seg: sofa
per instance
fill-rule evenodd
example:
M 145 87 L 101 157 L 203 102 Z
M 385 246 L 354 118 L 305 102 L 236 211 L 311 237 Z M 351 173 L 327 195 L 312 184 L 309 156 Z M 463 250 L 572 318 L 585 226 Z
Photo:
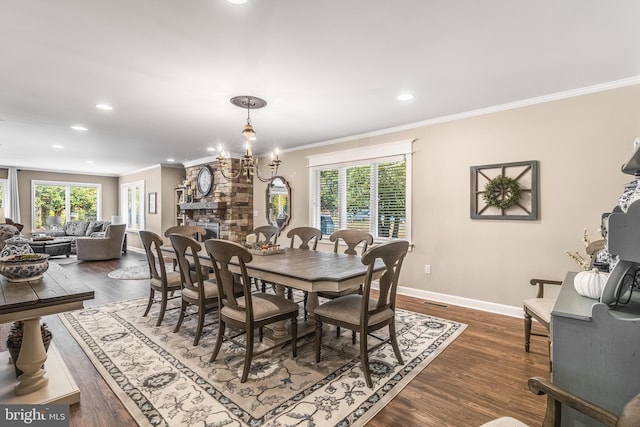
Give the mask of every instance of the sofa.
M 44 232 L 48 236 L 59 238 L 65 238 L 71 241 L 71 254 L 77 254 L 76 243 L 77 238 L 84 237 L 96 237 L 104 235 L 111 222 L 107 221 L 90 221 L 69 221 L 64 224 L 61 230 L 48 230 Z
M 110 224 L 107 228 L 104 236 L 90 237 L 79 237 L 76 239 L 77 259 L 86 261 L 107 260 L 121 257 L 126 228 L 126 224 Z

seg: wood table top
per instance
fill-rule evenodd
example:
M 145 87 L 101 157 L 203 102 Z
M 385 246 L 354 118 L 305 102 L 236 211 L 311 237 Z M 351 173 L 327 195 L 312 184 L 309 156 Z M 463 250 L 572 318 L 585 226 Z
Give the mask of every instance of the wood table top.
M 293 248 L 286 248 L 283 253 L 262 256 L 258 255 L 253 255 L 252 261 L 246 264 L 249 276 L 309 291 L 341 290 L 362 283 L 368 267 L 361 263 L 361 256 Z M 206 252 L 201 251 L 199 255 L 200 261 L 203 265 L 212 266 Z M 161 249 L 169 256 L 175 257 L 173 247 L 165 246 Z M 379 272 L 384 269 L 384 264 L 379 259 L 374 271 Z
M 44 315 L 61 311 L 55 307 L 82 307 L 82 301 L 94 298 L 94 291 L 89 289 L 78 279 L 55 262 L 50 262 L 49 267 L 41 279 L 22 282 L 11 282 L 4 277 L 0 275 L 0 322 L 13 320 L 17 312 L 41 310 Z

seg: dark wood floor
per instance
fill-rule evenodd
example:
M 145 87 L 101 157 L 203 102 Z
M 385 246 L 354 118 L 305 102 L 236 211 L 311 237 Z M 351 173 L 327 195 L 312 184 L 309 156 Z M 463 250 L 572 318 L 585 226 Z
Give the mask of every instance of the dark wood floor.
M 398 304 L 400 308 L 461 322 L 468 325 L 467 330 L 440 355 L 366 426 L 476 426 L 500 416 L 512 416 L 532 426 L 541 425 L 545 406 L 545 397 L 533 395 L 527 388 L 527 379 L 532 376 L 548 376 L 548 350 L 545 338 L 533 337 L 530 353 L 524 353 L 522 320 L 460 307 L 438 305 L 414 298 L 398 296 Z M 48 316 L 43 320 L 51 327 L 57 347 L 66 361 L 81 391 L 81 403 L 71 407 L 71 426 L 93 427 L 132 426 L 137 425 L 94 368 L 89 360 L 56 316 Z M 95 290 L 95 299 L 86 302 L 85 307 L 148 296 L 148 282 L 144 280 L 112 280 L 106 275 L 115 268 L 146 263 L 143 255 L 129 251 L 122 259 L 103 262 L 69 262 L 63 267 L 84 278 L 88 286 Z

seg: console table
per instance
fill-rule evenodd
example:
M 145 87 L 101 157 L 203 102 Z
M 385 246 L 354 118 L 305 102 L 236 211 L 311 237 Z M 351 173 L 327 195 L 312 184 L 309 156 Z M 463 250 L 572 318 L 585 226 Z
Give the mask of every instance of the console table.
M 52 262 L 42 278 L 38 280 L 23 282 L 11 282 L 0 276 L 0 324 L 20 320 L 24 321 L 24 334 L 22 347 L 16 365 L 25 373 L 16 380 L 12 364 L 0 362 L 0 402 L 7 404 L 34 404 L 57 403 L 71 404 L 80 402 L 80 391 L 52 341 L 47 355 L 40 333 L 40 317 L 83 308 L 83 301 L 94 298 L 94 291 L 89 289 L 62 267 Z M 8 361 L 9 352 L 0 352 L 0 360 Z

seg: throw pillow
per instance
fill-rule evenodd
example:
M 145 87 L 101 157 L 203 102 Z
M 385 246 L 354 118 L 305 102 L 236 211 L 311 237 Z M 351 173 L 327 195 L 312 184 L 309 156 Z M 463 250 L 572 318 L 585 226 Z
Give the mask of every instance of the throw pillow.
M 100 232 L 103 230 L 104 222 L 105 221 L 90 221 L 85 232 L 85 236 L 90 236 L 93 234 L 91 233 Z
M 73 236 L 84 236 L 88 225 L 88 221 L 68 221 L 63 227 L 66 235 Z

